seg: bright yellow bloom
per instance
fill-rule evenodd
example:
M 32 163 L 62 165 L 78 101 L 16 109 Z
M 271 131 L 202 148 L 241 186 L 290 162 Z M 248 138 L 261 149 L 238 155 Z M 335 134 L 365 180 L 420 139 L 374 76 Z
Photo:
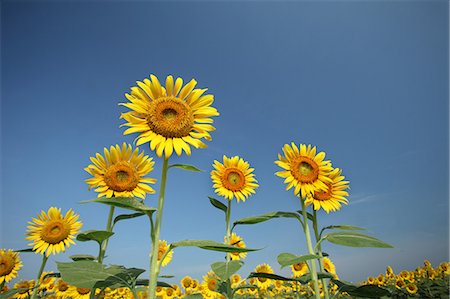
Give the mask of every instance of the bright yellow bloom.
M 214 298 L 221 294 L 219 292 L 218 294 L 219 280 L 219 279 L 215 273 L 211 271 L 210 271 L 203 277 L 202 290 L 202 295 L 207 297 L 211 297 Z
M 338 279 L 337 273 L 336 272 L 336 268 L 334 264 L 332 262 L 328 257 L 324 257 L 323 260 L 323 264 L 326 271 L 334 275 L 336 280 L 337 279 Z
M 345 190 L 349 188 L 349 181 L 344 181 L 345 177 L 341 175 L 342 171 L 338 168 L 334 168 L 328 175 L 332 182 L 325 183 L 327 187 L 327 191 L 317 191 L 312 194 L 309 194 L 305 202 L 306 205 L 313 204 L 314 210 L 318 210 L 322 207 L 327 213 L 339 210 L 341 207 L 341 203 L 348 204 L 348 200 L 344 197 L 350 195 Z
M 412 283 L 410 283 L 406 285 L 406 289 L 408 293 L 413 294 L 417 293 L 418 289 L 416 285 Z
M 266 278 L 258 277 L 256 280 L 256 284 L 257 284 L 259 288 L 264 290 L 268 288 L 271 284 L 272 283 L 270 279 Z M 270 265 L 266 264 L 261 264 L 257 266 L 254 271 L 257 273 L 265 273 L 272 274 L 274 273 Z
M 72 244 L 76 244 L 73 240 L 81 228 L 82 223 L 78 221 L 79 215 L 75 214 L 70 208 L 63 217 L 61 213 L 61 209 L 54 207 L 50 207 L 47 213 L 43 210 L 37 218 L 32 218 L 33 221 L 29 223 L 26 239 L 33 241 L 28 245 L 33 246 L 33 250 L 39 253 L 48 255 L 63 252 Z
M 70 285 L 61 279 L 59 279 L 56 284 L 54 290 L 57 297 L 57 298 L 62 299 L 70 298 L 69 297 L 69 291 Z
M 167 265 L 172 259 L 173 253 L 173 251 L 171 250 L 166 254 L 166 253 L 169 249 L 170 245 L 164 240 L 159 240 L 158 245 L 158 262 L 159 260 L 160 262 L 163 257 L 165 253 L 166 255 L 163 260 L 162 260 L 161 265 L 163 267 Z
M 294 195 L 304 198 L 318 191 L 328 191 L 328 184 L 332 183 L 332 179 L 327 176 L 332 171 L 331 162 L 324 160 L 326 154 L 322 151 L 316 155 L 316 148 L 309 145 L 302 144 L 298 147 L 293 141 L 291 145 L 285 144 L 283 148 L 284 156 L 278 154 L 278 160 L 274 162 L 284 170 L 277 172 L 276 175 L 285 179 L 283 182 L 287 184 L 286 191 L 294 187 Z
M 91 290 L 88 288 L 79 288 L 74 286 L 70 286 L 68 292 L 68 296 L 72 299 L 89 299 L 90 297 Z
M 13 250 L 0 249 L 0 284 L 5 282 L 9 282 L 10 281 L 17 276 L 17 273 L 23 265 L 20 259 L 19 253 L 12 251 Z
M 192 278 L 189 276 L 185 276 L 181 281 L 180 283 L 182 287 L 186 290 L 190 288 L 192 283 Z
M 146 78 L 141 82 L 137 81 L 137 86 L 131 88 L 131 94 L 125 95 L 129 102 L 120 104 L 132 110 L 121 115 L 127 122 L 123 125 L 129 127 L 123 134 L 140 133 L 136 140 L 136 145 L 140 145 L 148 142 L 151 150 L 156 150 L 157 156 L 168 158 L 172 155 L 173 151 L 179 156 L 184 152 L 189 156 L 191 152 L 191 145 L 197 148 L 204 148 L 208 146 L 200 139 L 211 140 L 210 132 L 214 131 L 213 121 L 211 117 L 220 115 L 211 105 L 214 100 L 213 95 L 204 94 L 208 89 L 194 89 L 197 83 L 194 78 L 182 88 L 183 81 L 180 77 L 175 80 L 169 75 L 166 80 L 166 88 L 162 87 L 156 76 L 150 75 L 150 80 Z
M 231 277 L 231 284 L 232 288 L 234 288 L 238 286 L 239 284 L 243 282 L 242 279 L 242 277 L 238 274 L 233 274 Z
M 250 195 L 255 193 L 255 189 L 259 186 L 253 174 L 254 169 L 250 167 L 249 163 L 237 156 L 229 158 L 224 155 L 223 158 L 223 164 L 216 160 L 213 163 L 214 170 L 211 171 L 211 178 L 213 182 L 213 187 L 218 195 L 222 196 L 231 201 L 235 197 L 239 203 L 240 200 L 245 201 Z
M 229 244 L 239 248 L 246 248 L 246 245 L 242 238 L 234 233 L 232 233 Z M 247 255 L 247 253 L 245 252 L 232 252 L 231 251 L 230 256 L 232 260 L 237 260 L 244 259 Z M 225 242 L 227 241 L 225 236 Z
M 294 264 L 290 266 L 291 269 L 293 273 L 293 277 L 296 278 L 300 277 L 308 273 L 309 269 L 307 264 L 305 263 L 307 262 L 299 262 L 301 263 Z
M 104 156 L 96 152 L 96 157 L 91 157 L 92 164 L 84 169 L 94 177 L 84 180 L 89 186 L 89 190 L 96 187 L 95 191 L 98 192 L 98 197 L 130 197 L 135 196 L 144 199 L 147 193 L 152 194 L 156 191 L 148 185 L 156 183 L 156 179 L 143 177 L 153 170 L 154 162 L 150 157 L 144 156 L 144 152 L 139 153 L 139 148 L 133 149 L 131 145 L 124 143 L 121 148 L 119 145 L 111 146 L 110 149 L 104 148 Z
M 43 272 L 40 279 L 39 290 L 41 291 L 45 289 L 48 292 L 53 290 L 54 286 L 55 278 L 50 276 L 49 277 L 45 277 L 49 274 L 51 274 L 54 272 Z
M 14 294 L 14 296 L 12 297 L 19 299 L 26 299 L 30 297 L 33 292 L 32 288 L 33 288 L 35 284 L 34 280 L 24 280 L 14 284 L 14 289 L 24 289 Z

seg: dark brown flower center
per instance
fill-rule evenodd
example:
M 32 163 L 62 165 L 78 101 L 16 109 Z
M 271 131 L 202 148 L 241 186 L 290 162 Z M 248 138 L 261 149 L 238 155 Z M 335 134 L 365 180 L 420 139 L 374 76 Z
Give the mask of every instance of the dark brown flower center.
M 139 182 L 139 175 L 135 169 L 126 161 L 121 161 L 117 163 L 110 166 L 106 172 L 104 176 L 105 183 L 109 186 L 108 187 L 114 191 L 120 192 L 127 191 L 131 191 L 135 189 Z
M 70 228 L 70 224 L 65 222 L 65 221 L 56 219 L 58 220 L 51 220 L 44 224 L 44 225 L 41 231 L 41 239 L 50 244 L 57 244 L 64 240 L 69 236 L 71 227 Z

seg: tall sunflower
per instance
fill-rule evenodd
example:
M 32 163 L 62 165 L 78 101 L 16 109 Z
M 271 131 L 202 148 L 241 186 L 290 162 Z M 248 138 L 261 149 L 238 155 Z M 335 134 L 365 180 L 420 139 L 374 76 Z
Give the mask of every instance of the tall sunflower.
M 0 284 L 10 281 L 17 276 L 17 273 L 23 265 L 20 259 L 19 253 L 12 251 L 13 250 L 0 249 Z
M 274 162 L 284 170 L 277 172 L 276 175 L 285 179 L 283 182 L 287 184 L 286 191 L 294 187 L 294 195 L 299 195 L 303 198 L 317 191 L 326 191 L 327 187 L 326 183 L 331 183 L 332 180 L 328 177 L 328 174 L 332 169 L 330 161 L 324 160 L 326 154 L 323 152 L 316 154 L 316 146 L 312 147 L 311 145 L 302 144 L 298 147 L 293 141 L 291 145 L 285 144 L 283 148 L 284 156 L 278 154 L 278 160 Z
M 119 196 L 130 197 L 135 196 L 144 199 L 147 193 L 151 194 L 156 193 L 154 189 L 148 185 L 156 183 L 156 179 L 143 177 L 153 170 L 154 161 L 137 148 L 133 150 L 130 144 L 123 143 L 121 148 L 119 145 L 111 146 L 110 149 L 104 148 L 104 156 L 96 152 L 96 157 L 91 157 L 92 164 L 84 169 L 94 177 L 84 180 L 89 185 L 89 189 L 96 188 L 95 191 L 98 192 L 98 197 L 121 197 Z
M 239 248 L 246 248 L 246 245 L 242 238 L 243 237 L 241 237 L 237 235 L 233 232 L 230 238 L 230 240 L 229 244 Z M 230 254 L 230 258 L 233 260 L 237 260 L 244 259 L 247 255 L 247 253 L 245 252 L 231 252 Z M 227 239 L 225 236 L 225 241 L 226 243 Z
M 230 200 L 236 198 L 239 203 L 240 200 L 245 201 L 250 195 L 255 193 L 255 189 L 259 186 L 253 172 L 255 168 L 250 168 L 249 163 L 237 156 L 229 158 L 224 155 L 223 158 L 223 164 L 216 160 L 213 163 L 214 170 L 211 171 L 211 178 L 213 182 L 213 187 L 216 193 Z
M 197 148 L 205 148 L 206 144 L 201 139 L 211 140 L 210 132 L 216 129 L 211 125 L 213 121 L 211 117 L 220 115 L 211 105 L 214 100 L 213 95 L 205 94 L 208 89 L 195 89 L 197 82 L 193 79 L 183 87 L 183 80 L 178 77 L 175 81 L 171 75 L 166 78 L 165 87 L 163 87 L 156 76 L 150 74 L 150 79 L 146 78 L 143 82 L 137 81 L 137 86 L 131 87 L 131 93 L 125 95 L 129 102 L 120 104 L 132 110 L 121 115 L 127 122 L 123 125 L 129 127 L 123 134 L 139 133 L 135 144 L 140 145 L 148 142 L 152 151 L 154 149 L 160 158 L 163 154 L 168 159 L 174 151 L 179 157 L 184 151 L 188 156 L 192 153 L 190 146 Z
M 345 177 L 341 175 L 342 170 L 338 168 L 335 168 L 326 176 L 332 181 L 325 183 L 328 189 L 320 191 L 317 191 L 311 194 L 310 193 L 305 201 L 306 206 L 307 205 L 313 204 L 314 210 L 318 210 L 322 207 L 327 213 L 339 210 L 341 207 L 341 203 L 348 204 L 348 200 L 344 197 L 350 195 L 345 190 L 349 188 L 349 181 L 344 181 Z
M 63 217 L 61 213 L 61 209 L 54 207 L 50 207 L 47 213 L 43 210 L 37 218 L 33 218 L 28 227 L 26 239 L 33 241 L 28 245 L 33 246 L 33 250 L 39 253 L 43 254 L 45 253 L 47 257 L 52 254 L 63 252 L 72 244 L 75 244 L 73 240 L 81 228 L 82 223 L 78 221 L 79 215 L 75 214 L 70 208 Z

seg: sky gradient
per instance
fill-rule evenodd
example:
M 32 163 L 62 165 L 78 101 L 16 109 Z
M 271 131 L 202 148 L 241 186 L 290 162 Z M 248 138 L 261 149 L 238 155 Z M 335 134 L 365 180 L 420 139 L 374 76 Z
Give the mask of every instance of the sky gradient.
M 396 272 L 414 269 L 427 259 L 435 265 L 449 260 L 449 173 L 448 1 L 379 1 L 197 2 L 45 1 L 1 1 L 1 213 L 0 248 L 26 249 L 25 235 L 27 223 L 41 211 L 53 206 L 78 212 L 86 229 L 105 229 L 108 208 L 99 204 L 78 204 L 97 195 L 83 182 L 90 176 L 82 169 L 90 164 L 89 157 L 116 143 L 132 143 L 136 135 L 124 136 L 119 115 L 127 109 L 118 105 L 135 82 L 154 74 L 162 80 L 169 74 L 188 80 L 195 77 L 199 88 L 207 88 L 215 97 L 214 107 L 222 114 L 213 121 L 216 128 L 207 149 L 194 150 L 191 157 L 175 157 L 169 162 L 193 164 L 205 171 L 197 174 L 174 169 L 169 173 L 161 237 L 170 242 L 186 239 L 208 239 L 222 241 L 225 230 L 223 214 L 210 205 L 207 197 L 214 195 L 209 173 L 214 160 L 238 154 L 252 165 L 260 185 L 256 194 L 245 202 L 233 205 L 232 220 L 272 211 L 294 211 L 300 208 L 299 202 L 274 173 L 280 169 L 274 163 L 284 144 L 292 142 L 316 145 L 350 181 L 349 205 L 334 213 L 319 212 L 320 225 L 347 224 L 365 227 L 368 233 L 393 245 L 394 249 L 357 249 L 324 244 L 342 279 L 356 282 L 380 273 L 390 264 Z M 239 273 L 244 276 L 260 263 L 269 263 L 278 274 L 289 275 L 289 269 L 281 270 L 275 259 L 282 251 L 305 255 L 307 248 L 300 227 L 292 219 L 277 219 L 262 224 L 238 227 L 235 232 L 243 237 L 248 247 L 264 249 L 248 255 Z M 147 269 L 150 244 L 148 223 L 143 217 L 118 224 L 108 249 L 106 262 Z M 210 263 L 223 260 L 223 254 L 192 248 L 181 248 L 174 251 L 173 261 L 161 272 L 179 280 L 187 274 L 200 279 L 209 269 Z M 97 254 L 96 244 L 78 243 L 63 254 L 50 258 L 48 270 L 55 269 L 54 261 L 67 261 L 70 255 L 81 253 Z M 20 254 L 25 264 L 19 275 L 23 279 L 35 278 L 41 258 L 33 254 Z M 159 180 L 162 162 L 145 144 L 142 149 L 156 159 L 155 170 L 149 175 Z M 145 202 L 156 207 L 156 195 L 149 195 Z

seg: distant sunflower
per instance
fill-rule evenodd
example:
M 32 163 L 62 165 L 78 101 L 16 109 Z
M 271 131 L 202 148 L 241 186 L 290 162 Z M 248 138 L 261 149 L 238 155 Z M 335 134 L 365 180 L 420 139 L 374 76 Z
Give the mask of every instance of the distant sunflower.
M 348 201 L 345 197 L 349 195 L 345 190 L 349 188 L 349 181 L 344 181 L 345 177 L 341 175 L 342 170 L 338 168 L 334 168 L 328 175 L 332 182 L 326 182 L 327 190 L 314 192 L 314 194 L 309 194 L 305 202 L 306 205 L 313 204 L 314 210 L 318 210 L 322 207 L 327 213 L 339 210 L 341 207 L 341 203 L 348 204 Z
M 334 264 L 328 257 L 324 257 L 323 260 L 323 264 L 326 271 L 335 276 L 335 279 L 338 279 L 338 277 L 336 272 L 336 268 Z
M 239 248 L 246 248 L 246 245 L 242 238 L 234 233 L 232 233 L 229 244 Z M 232 260 L 237 260 L 244 259 L 247 255 L 247 253 L 245 252 L 232 252 L 231 251 L 230 256 Z M 224 237 L 226 243 L 226 236 L 225 238 Z
M 13 295 L 13 298 L 20 299 L 26 299 L 30 297 L 33 292 L 33 288 L 35 285 L 35 284 L 34 280 L 22 280 L 15 284 L 14 285 L 14 289 L 21 289 L 17 293 Z
M 287 184 L 286 191 L 294 187 L 294 195 L 299 195 L 303 198 L 317 191 L 326 191 L 328 187 L 327 187 L 326 183 L 331 183 L 332 181 L 328 176 L 328 174 L 332 169 L 330 161 L 324 160 L 326 154 L 323 152 L 316 154 L 316 147 L 314 146 L 302 144 L 298 147 L 293 141 L 291 145 L 285 144 L 283 148 L 284 156 L 278 154 L 278 160 L 274 162 L 284 170 L 277 172 L 276 175 L 285 179 L 283 182 Z
M 10 281 L 17 276 L 17 273 L 23 265 L 20 259 L 19 253 L 12 251 L 13 250 L 0 249 L 0 284 Z
M 307 262 L 299 262 L 299 263 L 291 265 L 291 269 L 293 274 L 293 277 L 296 278 L 300 277 L 308 273 L 309 269 L 307 264 L 305 263 Z
M 271 284 L 272 283 L 270 279 L 261 277 L 259 277 L 256 279 L 256 283 L 259 288 L 264 290 L 268 288 Z M 259 273 L 263 273 L 272 274 L 274 273 L 272 268 L 267 264 L 260 264 L 255 268 L 254 272 Z
M 68 289 L 68 294 L 71 299 L 89 299 L 90 297 L 91 289 L 87 288 L 79 288 L 74 286 L 70 286 L 69 291 Z
M 190 288 L 192 283 L 192 278 L 190 276 L 187 276 L 183 277 L 183 278 L 180 283 L 182 287 L 186 290 Z
M 159 240 L 158 247 L 158 256 L 157 260 L 160 261 L 163 257 L 165 253 L 169 250 L 170 245 L 164 240 Z M 165 266 L 172 260 L 173 252 L 171 249 L 164 258 L 161 263 L 162 268 L 163 267 Z
M 131 145 L 123 143 L 121 148 L 119 145 L 111 146 L 110 149 L 104 148 L 104 158 L 101 154 L 97 153 L 95 158 L 91 157 L 92 164 L 84 169 L 94 177 L 84 181 L 89 185 L 89 189 L 96 188 L 95 191 L 98 192 L 98 197 L 107 197 L 107 198 L 124 196 L 129 197 L 135 196 L 143 199 L 147 193 L 152 194 L 156 191 L 148 185 L 156 183 L 156 179 L 143 177 L 153 170 L 154 161 L 142 152 L 137 148 L 133 150 Z
M 61 279 L 59 279 L 56 283 L 54 290 L 57 297 L 57 298 L 62 299 L 70 298 L 69 297 L 69 293 L 70 285 Z
M 259 186 L 253 174 L 254 169 L 250 167 L 249 163 L 237 156 L 229 158 L 224 155 L 223 158 L 223 164 L 216 160 L 213 163 L 214 170 L 211 171 L 211 178 L 214 184 L 213 185 L 217 194 L 231 200 L 235 197 L 239 203 L 240 200 L 245 201 L 250 195 L 255 193 L 255 189 Z
M 50 207 L 48 212 L 42 211 L 38 218 L 33 218 L 28 227 L 26 239 L 33 241 L 28 245 L 33 246 L 33 250 L 39 253 L 48 255 L 63 252 L 72 244 L 76 244 L 73 240 L 80 229 L 82 225 L 82 223 L 78 221 L 79 215 L 75 214 L 70 208 L 63 217 L 61 213 L 61 209 L 54 207 Z
M 208 298 L 214 298 L 219 295 L 221 294 L 219 292 L 218 294 L 219 286 L 219 279 L 215 273 L 211 271 L 209 271 L 203 278 L 202 287 L 201 292 L 202 290 L 202 295 Z
M 406 289 L 408 293 L 412 294 L 416 294 L 418 290 L 418 288 L 414 283 L 410 283 L 406 285 Z
M 179 77 L 175 81 L 171 75 L 166 78 L 166 87 L 162 87 L 156 76 L 150 74 L 150 80 L 146 78 L 143 82 L 137 81 L 137 86 L 131 87 L 131 94 L 125 95 L 129 102 L 120 104 L 132 110 L 121 115 L 127 122 L 123 125 L 129 127 L 124 133 L 125 135 L 138 132 L 139 134 L 135 144 L 140 145 L 148 142 L 151 150 L 155 150 L 160 158 L 163 154 L 168 159 L 174 151 L 179 157 L 184 152 L 189 156 L 191 152 L 191 145 L 197 148 L 204 148 L 208 146 L 200 139 L 211 140 L 210 132 L 216 129 L 211 125 L 213 121 L 211 117 L 220 115 L 211 105 L 214 100 L 213 95 L 204 94 L 208 89 L 194 89 L 197 83 L 194 78 L 183 87 L 183 80 Z

